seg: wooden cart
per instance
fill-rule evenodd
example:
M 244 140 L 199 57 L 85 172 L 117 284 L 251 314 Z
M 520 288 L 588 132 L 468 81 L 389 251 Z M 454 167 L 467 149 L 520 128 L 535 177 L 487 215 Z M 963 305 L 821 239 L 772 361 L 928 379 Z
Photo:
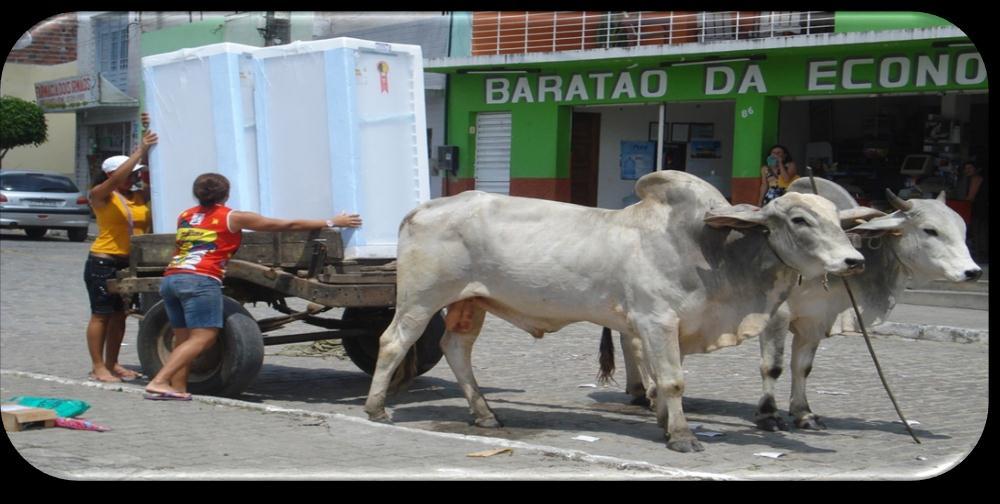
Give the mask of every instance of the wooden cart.
M 224 285 L 224 326 L 219 335 L 219 341 L 193 363 L 189 377 L 189 390 L 194 393 L 228 396 L 240 395 L 253 382 L 263 363 L 263 346 L 339 338 L 349 358 L 366 373 L 373 374 L 378 351 L 378 338 L 393 318 L 395 299 L 395 262 L 391 260 L 346 260 L 341 235 L 336 229 L 307 232 L 248 232 L 243 234 L 242 245 L 227 267 Z M 139 301 L 140 308 L 135 315 L 140 318 L 138 352 L 144 374 L 152 376 L 160 370 L 172 347 L 172 331 L 158 291 L 164 269 L 175 251 L 175 234 L 151 234 L 132 237 L 130 267 L 109 283 L 109 290 Z M 422 374 L 434 367 L 442 355 L 438 342 L 444 332 L 444 318 L 438 313 L 407 357 L 415 360 L 417 373 Z M 266 335 L 293 322 L 300 322 L 320 327 L 325 331 L 275 336 Z M 265 303 L 282 314 L 257 321 L 242 305 L 259 302 Z M 286 298 L 299 298 L 310 302 L 305 311 L 295 311 L 286 304 Z M 340 319 L 320 316 L 332 308 L 345 308 Z

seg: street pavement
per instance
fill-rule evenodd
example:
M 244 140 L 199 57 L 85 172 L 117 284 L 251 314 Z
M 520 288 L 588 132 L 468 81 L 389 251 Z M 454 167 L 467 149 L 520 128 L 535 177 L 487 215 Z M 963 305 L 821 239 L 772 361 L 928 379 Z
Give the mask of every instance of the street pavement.
M 13 230 L 0 234 L 0 398 L 26 395 L 82 399 L 92 408 L 81 416 L 113 428 L 103 433 L 51 428 L 8 433 L 12 448 L 30 466 L 45 474 L 72 480 L 384 480 L 808 480 L 925 479 L 946 473 L 962 463 L 981 439 L 988 410 L 988 312 L 930 307 L 898 307 L 906 316 L 899 322 L 913 323 L 912 309 L 928 322 L 942 321 L 987 334 L 970 342 L 935 341 L 876 334 L 872 341 L 894 392 L 921 443 L 911 440 L 888 400 L 860 335 L 835 335 L 822 343 L 808 385 L 810 403 L 829 428 L 824 431 L 763 432 L 753 428 L 752 415 L 760 395 L 759 346 L 753 341 L 705 355 L 686 357 L 684 411 L 706 449 L 701 453 L 682 454 L 668 450 L 652 412 L 629 403 L 619 351 L 615 384 L 605 387 L 596 384 L 599 326 L 577 323 L 537 340 L 497 318 L 489 317 L 472 355 L 476 376 L 485 396 L 505 426 L 499 430 L 471 427 L 468 406 L 444 360 L 387 403 L 396 423 L 389 426 L 368 422 L 362 409 L 370 379 L 349 361 L 327 355 L 320 357 L 297 356 L 295 345 L 267 346 L 264 366 L 255 383 L 238 399 L 199 396 L 190 402 L 143 401 L 142 382 L 109 385 L 86 381 L 89 362 L 83 336 L 89 309 L 81 276 L 88 243 L 70 243 L 58 234 L 34 241 Z M 135 347 L 136 321 L 129 319 L 121 360 L 129 368 L 140 369 Z M 790 382 L 788 372 L 778 381 L 779 408 L 786 412 Z M 511 450 L 488 457 L 469 457 L 471 453 L 504 448 Z M 249 308 L 259 318 L 276 314 L 263 306 Z

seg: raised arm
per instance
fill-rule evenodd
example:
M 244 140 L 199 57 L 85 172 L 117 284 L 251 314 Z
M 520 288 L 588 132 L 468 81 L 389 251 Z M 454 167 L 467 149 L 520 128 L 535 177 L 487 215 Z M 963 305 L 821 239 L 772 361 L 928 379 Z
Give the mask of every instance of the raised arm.
M 318 219 L 280 219 L 265 217 L 252 212 L 238 211 L 233 211 L 230 215 L 229 227 L 234 233 L 244 229 L 256 231 L 281 231 L 312 230 L 330 227 L 349 227 L 353 228 L 361 226 L 362 220 L 358 214 L 350 214 L 343 213 L 331 219 L 322 220 Z
M 158 140 L 157 134 L 148 131 L 143 137 L 139 147 L 131 154 L 129 158 L 110 175 L 108 179 L 92 188 L 89 192 L 91 204 L 96 208 L 102 207 L 107 203 L 112 192 L 119 186 L 127 180 L 133 169 L 140 161 L 146 153 Z
M 148 113 L 142 111 L 141 116 L 142 135 L 144 135 L 149 131 L 150 125 L 150 117 Z M 150 201 L 151 190 L 148 182 L 142 184 L 142 191 L 143 199 L 146 203 Z M 145 165 L 149 171 L 148 149 L 140 161 L 140 163 Z M 146 174 L 148 179 L 148 171 Z

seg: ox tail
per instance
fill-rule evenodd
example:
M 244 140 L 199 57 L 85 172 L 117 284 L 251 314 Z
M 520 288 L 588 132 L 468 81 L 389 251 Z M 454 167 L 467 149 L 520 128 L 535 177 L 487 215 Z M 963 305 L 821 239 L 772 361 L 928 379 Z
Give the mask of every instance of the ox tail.
M 598 375 L 597 380 L 600 385 L 607 385 L 611 382 L 614 382 L 613 374 L 615 370 L 614 348 L 612 337 L 612 332 L 609 328 L 605 327 L 602 332 L 599 355 L 599 359 L 600 371 Z
M 416 347 L 414 346 L 408 352 L 396 370 L 391 379 L 387 392 L 390 395 L 394 395 L 400 392 L 406 391 L 418 374 Z

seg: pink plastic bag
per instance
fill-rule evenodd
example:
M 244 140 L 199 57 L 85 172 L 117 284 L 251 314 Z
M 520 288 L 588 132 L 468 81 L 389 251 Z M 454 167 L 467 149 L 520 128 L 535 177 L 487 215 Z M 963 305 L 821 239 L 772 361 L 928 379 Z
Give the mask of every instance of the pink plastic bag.
M 85 419 L 58 417 L 55 421 L 55 426 L 60 427 L 77 430 L 85 430 L 103 432 L 111 430 L 109 427 L 89 421 Z

